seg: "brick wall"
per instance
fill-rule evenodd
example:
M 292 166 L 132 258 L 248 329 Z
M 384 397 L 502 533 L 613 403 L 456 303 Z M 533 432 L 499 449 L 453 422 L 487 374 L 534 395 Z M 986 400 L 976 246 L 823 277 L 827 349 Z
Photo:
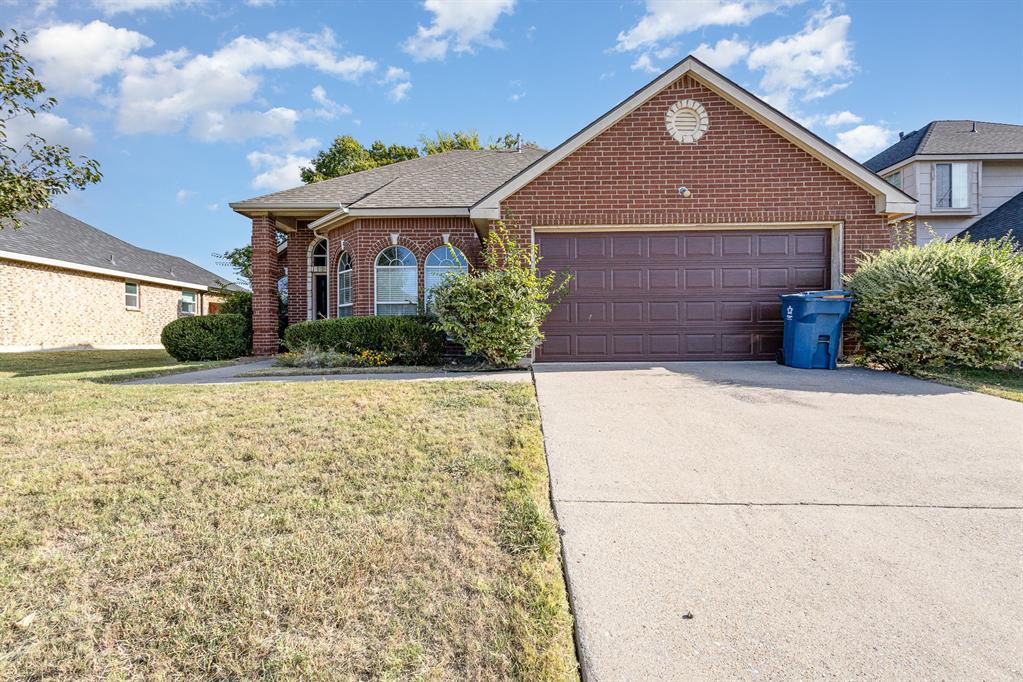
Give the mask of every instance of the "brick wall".
M 884 218 L 874 213 L 874 197 L 688 76 L 683 77 L 503 202 L 502 214 L 517 236 L 528 239 L 531 226 L 560 225 L 679 224 L 844 221 L 844 270 L 851 273 L 857 253 L 890 247 L 893 235 Z M 702 103 L 709 116 L 709 130 L 696 144 L 679 144 L 665 131 L 664 114 L 670 105 L 687 97 Z M 691 199 L 680 198 L 677 188 L 683 184 L 694 193 Z
M 279 278 L 279 270 L 276 240 L 276 218 L 272 215 L 263 215 L 252 218 L 252 275 L 253 333 L 253 354 L 258 355 L 269 355 L 275 353 L 278 347 L 278 313 L 277 282 Z
M 374 315 L 374 268 L 377 255 L 390 244 L 390 233 L 399 233 L 398 244 L 407 248 L 416 256 L 418 267 L 418 292 L 422 300 L 424 284 L 424 262 L 430 251 L 443 244 L 442 234 L 448 234 L 452 245 L 462 250 L 469 262 L 475 265 L 479 263 L 480 243 L 469 218 L 393 218 L 359 219 L 329 232 L 328 288 L 330 316 L 335 317 L 337 313 L 337 263 L 342 251 L 342 243 L 353 259 L 353 299 L 355 315 Z
M 182 288 L 139 282 L 139 310 L 130 310 L 125 307 L 125 279 L 35 264 L 0 259 L 0 297 L 3 301 L 0 311 L 0 350 L 19 350 L 76 347 L 129 347 L 160 346 L 160 334 L 164 326 L 177 318 Z M 211 301 L 220 298 L 203 292 L 197 292 L 197 304 L 205 314 Z

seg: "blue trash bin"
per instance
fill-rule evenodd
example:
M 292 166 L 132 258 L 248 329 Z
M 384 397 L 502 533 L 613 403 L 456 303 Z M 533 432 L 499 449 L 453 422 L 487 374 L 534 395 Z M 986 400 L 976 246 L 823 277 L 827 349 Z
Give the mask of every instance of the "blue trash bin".
M 802 368 L 835 369 L 842 338 L 842 324 L 849 314 L 853 300 L 850 292 L 842 290 L 826 290 L 781 295 L 781 312 L 784 323 L 783 345 L 779 362 L 791 367 Z

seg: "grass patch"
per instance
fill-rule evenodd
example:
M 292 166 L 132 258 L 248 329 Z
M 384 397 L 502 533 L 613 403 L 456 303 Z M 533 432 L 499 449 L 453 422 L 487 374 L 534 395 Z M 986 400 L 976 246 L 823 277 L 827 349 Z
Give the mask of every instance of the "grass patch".
M 915 372 L 919 377 L 956 387 L 979 392 L 1023 403 L 1023 369 L 1004 369 L 1000 370 L 986 369 L 940 368 L 931 368 Z
M 40 377 L 86 379 L 105 381 L 120 381 L 179 373 L 233 364 L 232 360 L 204 362 L 179 362 L 162 349 L 154 350 L 97 350 L 14 353 L 0 354 L 0 380 L 8 378 Z
M 133 372 L 175 369 L 158 357 L 117 363 L 107 356 L 56 370 L 47 353 L 36 368 L 21 355 L 18 368 L 0 365 L 0 479 L 0 670 L 0 678 L 170 678 L 497 679 L 550 680 L 577 679 L 571 630 L 550 506 L 537 407 L 530 385 L 495 382 L 361 382 L 259 383 L 204 386 L 118 386 L 101 382 Z

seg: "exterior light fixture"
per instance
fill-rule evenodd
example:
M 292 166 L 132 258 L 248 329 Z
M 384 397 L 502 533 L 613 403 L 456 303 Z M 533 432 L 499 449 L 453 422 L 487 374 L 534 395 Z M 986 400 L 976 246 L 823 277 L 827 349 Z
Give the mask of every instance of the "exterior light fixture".
M 692 197 L 692 193 L 689 188 L 683 185 L 678 188 L 678 194 L 684 199 L 688 199 Z

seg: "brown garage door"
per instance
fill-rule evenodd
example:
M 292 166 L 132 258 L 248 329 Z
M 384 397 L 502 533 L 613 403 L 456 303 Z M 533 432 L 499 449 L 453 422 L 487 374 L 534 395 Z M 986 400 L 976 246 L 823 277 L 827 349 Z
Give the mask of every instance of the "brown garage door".
M 711 232 L 645 232 L 537 233 L 544 271 L 570 272 L 575 277 L 560 304 L 553 310 L 544 327 L 545 341 L 537 355 L 537 361 L 722 360 L 773 359 L 782 334 L 778 293 L 826 288 L 830 280 L 829 267 L 830 235 L 827 230 L 752 230 Z

